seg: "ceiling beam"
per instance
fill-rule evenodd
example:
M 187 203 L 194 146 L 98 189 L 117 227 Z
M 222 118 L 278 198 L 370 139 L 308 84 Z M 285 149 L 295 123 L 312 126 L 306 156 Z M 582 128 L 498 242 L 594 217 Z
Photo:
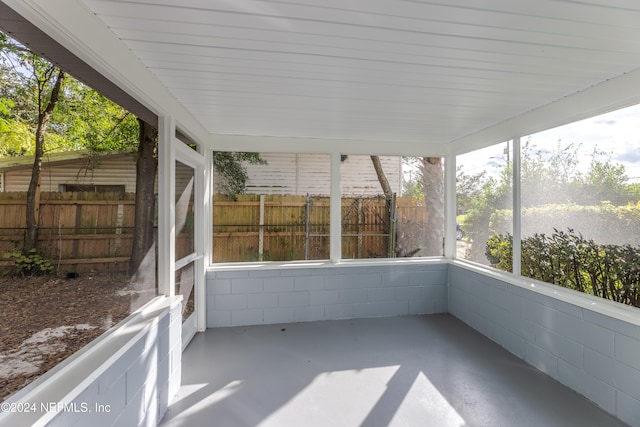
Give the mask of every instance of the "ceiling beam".
M 341 139 L 330 139 L 258 136 L 213 134 L 207 139 L 208 148 L 218 151 L 274 152 L 285 153 L 338 153 L 356 155 L 378 155 L 443 157 L 449 154 L 447 144 L 419 143 Z

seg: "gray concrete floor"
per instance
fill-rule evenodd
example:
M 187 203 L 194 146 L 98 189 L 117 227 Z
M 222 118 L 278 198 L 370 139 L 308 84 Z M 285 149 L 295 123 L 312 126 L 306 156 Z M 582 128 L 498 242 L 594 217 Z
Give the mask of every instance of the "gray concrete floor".
M 161 426 L 290 426 L 294 427 L 337 426 L 424 426 L 447 427 L 479 426 L 506 427 L 595 426 L 612 427 L 625 425 L 579 395 L 528 365 L 450 315 L 432 315 L 212 329 L 197 335 L 183 354 L 183 385 L 164 418 Z

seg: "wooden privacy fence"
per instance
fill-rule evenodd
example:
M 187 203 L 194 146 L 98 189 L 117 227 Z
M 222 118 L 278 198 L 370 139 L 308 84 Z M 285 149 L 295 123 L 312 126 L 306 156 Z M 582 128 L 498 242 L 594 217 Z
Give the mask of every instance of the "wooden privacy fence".
M 266 260 L 308 260 L 329 258 L 329 228 L 330 206 L 329 197 L 258 195 L 238 195 L 235 199 L 217 194 L 213 201 L 213 253 L 213 262 L 253 261 Z M 426 208 L 413 198 L 395 198 L 388 200 L 383 197 L 351 197 L 342 199 L 341 207 L 342 217 L 342 258 L 349 259 L 403 256 L 418 254 L 425 236 Z
M 327 259 L 329 255 L 329 198 L 323 198 L 299 196 L 255 195 L 239 195 L 234 199 L 221 195 L 215 195 L 212 206 L 213 213 L 212 247 L 213 262 L 276 260 Z
M 132 236 L 135 204 L 134 200 L 135 194 L 129 193 L 51 192 L 42 192 L 39 214 L 39 249 L 59 271 L 126 271 L 131 252 Z M 23 245 L 26 222 L 26 193 L 21 192 L 0 193 L 0 254 L 19 251 Z
M 212 250 L 214 262 L 235 262 L 239 261 L 329 259 L 329 228 L 330 206 L 328 197 L 239 195 L 235 200 L 222 196 L 215 196 L 212 207 L 213 213 Z M 42 192 L 40 212 L 39 248 L 59 271 L 126 271 L 131 253 L 135 203 L 133 193 Z M 418 253 L 425 236 L 426 208 L 413 198 L 363 198 L 342 198 L 342 255 L 344 259 L 408 256 Z M 0 254 L 19 251 L 23 245 L 26 211 L 26 193 L 0 193 Z M 188 240 L 193 238 L 192 232 L 182 232 L 176 243 L 179 248 L 190 246 Z M 9 262 L 0 260 L 0 266 Z

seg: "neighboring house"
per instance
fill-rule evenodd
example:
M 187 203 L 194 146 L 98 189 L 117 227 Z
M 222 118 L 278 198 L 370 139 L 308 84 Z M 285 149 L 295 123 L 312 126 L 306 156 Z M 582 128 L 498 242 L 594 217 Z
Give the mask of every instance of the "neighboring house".
M 135 156 L 131 154 L 114 153 L 102 155 L 98 158 L 91 157 L 87 150 L 58 153 L 45 156 L 42 169 L 41 190 L 46 192 L 55 191 L 112 191 L 135 192 Z M 246 192 L 250 194 L 319 195 L 330 195 L 330 155 L 262 153 L 261 157 L 268 163 L 264 165 L 246 165 L 249 178 Z M 369 156 L 342 156 L 341 173 L 342 191 L 345 196 L 370 196 L 383 194 Z M 0 158 L 0 192 L 27 191 L 30 179 L 33 157 Z M 381 156 L 381 161 L 386 176 L 394 192 L 400 196 L 402 189 L 402 157 Z
M 261 153 L 260 157 L 268 163 L 264 165 L 247 165 L 246 169 L 249 177 L 246 192 L 250 194 L 317 195 L 329 196 L 330 192 L 330 156 L 315 154 L 295 154 Z M 372 163 L 370 156 L 361 156 L 343 155 L 341 166 L 341 180 L 342 194 L 346 196 L 370 196 L 379 195 L 383 193 Z M 402 190 L 402 157 L 380 156 L 385 174 L 394 193 L 400 195 Z
M 102 155 L 98 158 L 92 157 L 87 150 L 49 154 L 43 160 L 41 182 L 41 190 L 45 192 L 68 191 L 110 191 L 135 192 L 135 179 L 136 175 L 135 158 L 132 154 L 114 153 Z M 3 186 L 2 191 L 8 192 L 21 191 L 27 191 L 30 181 L 33 162 L 33 157 L 28 156 L 3 158 L 0 159 L 0 172 L 3 176 L 2 180 Z

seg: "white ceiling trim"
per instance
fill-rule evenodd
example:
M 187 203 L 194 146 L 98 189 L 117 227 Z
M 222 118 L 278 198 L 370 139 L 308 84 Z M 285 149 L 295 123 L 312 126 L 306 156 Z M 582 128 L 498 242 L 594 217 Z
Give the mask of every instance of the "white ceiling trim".
M 446 157 L 449 153 L 449 145 L 444 144 L 424 143 L 419 144 L 409 143 L 381 141 L 307 138 L 276 137 L 270 136 L 226 135 L 216 134 L 210 136 L 205 143 L 208 149 L 219 151 L 235 151 L 283 153 L 328 154 L 372 155 L 409 156 L 420 157 L 424 156 L 435 157 Z

